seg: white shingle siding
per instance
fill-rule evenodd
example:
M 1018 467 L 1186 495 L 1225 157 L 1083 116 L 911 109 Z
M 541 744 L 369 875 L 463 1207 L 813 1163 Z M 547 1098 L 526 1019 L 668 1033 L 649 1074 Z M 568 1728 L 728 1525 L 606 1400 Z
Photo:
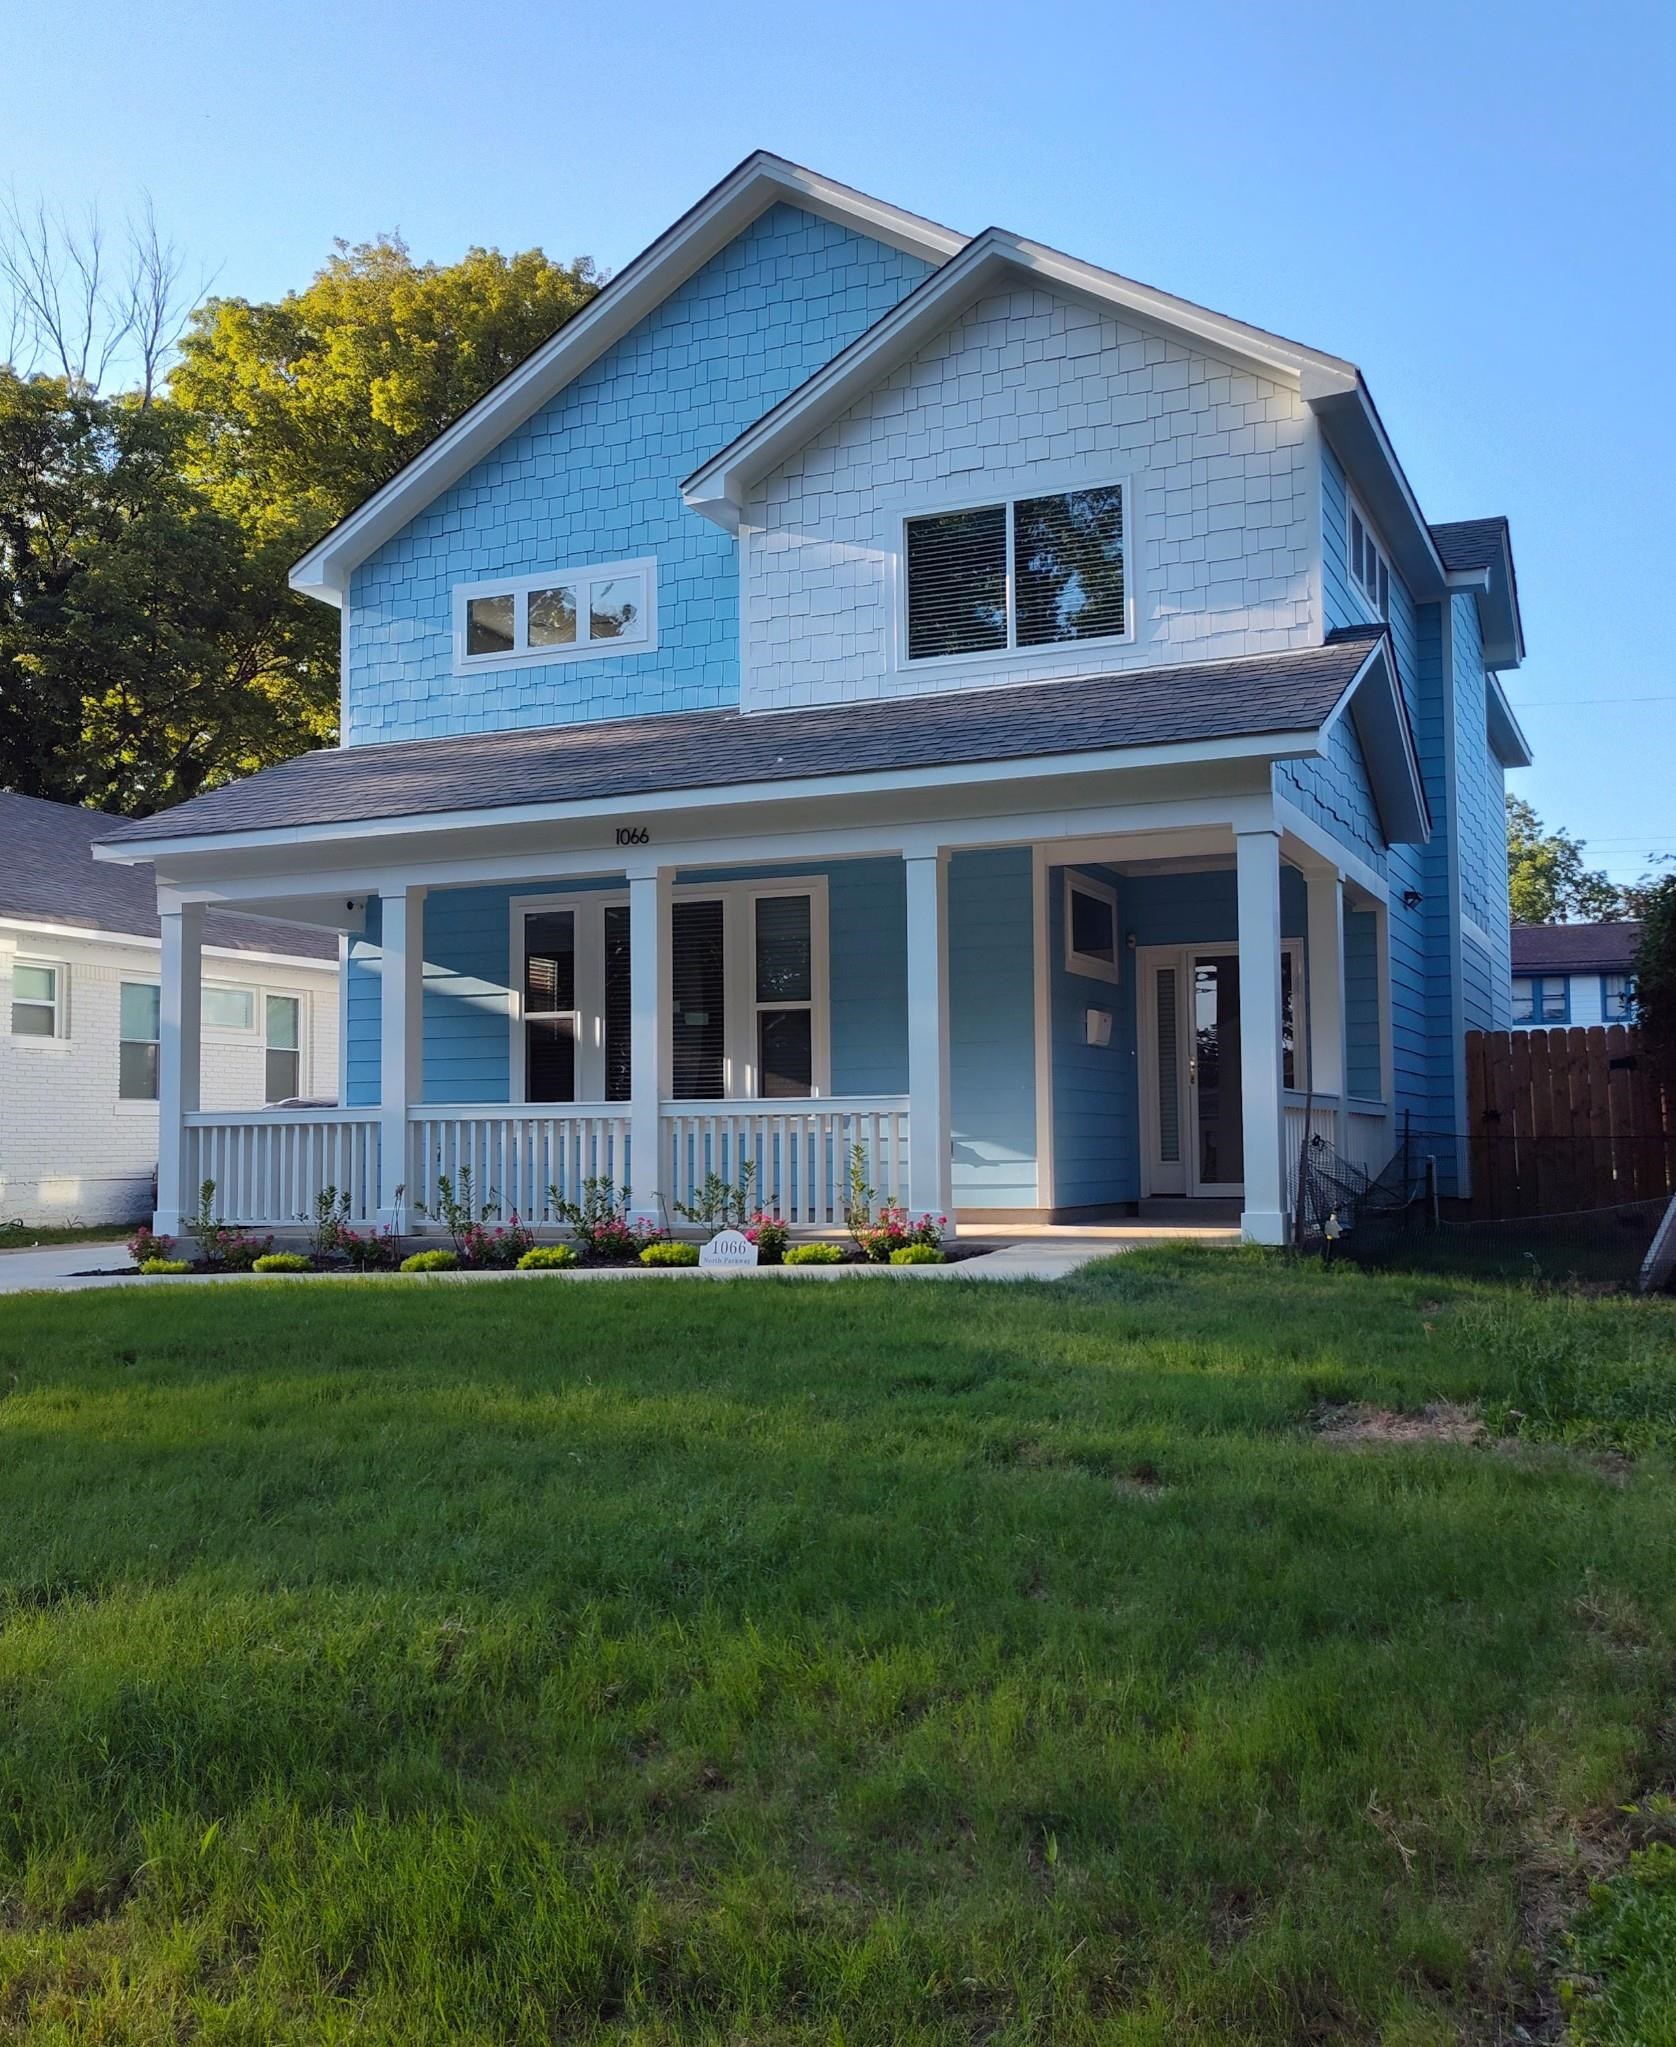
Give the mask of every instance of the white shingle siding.
M 157 981 L 160 955 L 156 944 L 94 936 L 72 938 L 0 927 L 0 1223 L 20 1216 L 27 1224 L 124 1222 L 148 1213 L 158 1145 L 156 1104 L 121 1101 L 118 1090 L 120 983 Z M 303 1087 L 309 1092 L 332 1097 L 338 1086 L 337 967 L 325 962 L 281 965 L 205 950 L 205 981 L 305 996 Z M 239 1038 L 204 1032 L 201 1091 L 204 1108 L 259 1107 L 264 1099 L 265 1066 L 262 1034 Z M 67 967 L 68 1035 L 51 1041 L 13 1038 L 10 1031 L 12 965 L 17 956 Z
M 742 535 L 742 695 L 746 709 L 774 708 L 1283 650 L 1317 643 L 1322 632 L 1314 592 L 1314 463 L 1307 412 L 1296 392 L 1084 306 L 1029 288 L 982 299 L 938 341 L 766 479 L 746 507 Z M 904 512 L 1110 481 L 1128 481 L 1126 572 L 1134 610 L 1134 640 L 1076 645 L 957 668 L 894 666 L 895 562 Z

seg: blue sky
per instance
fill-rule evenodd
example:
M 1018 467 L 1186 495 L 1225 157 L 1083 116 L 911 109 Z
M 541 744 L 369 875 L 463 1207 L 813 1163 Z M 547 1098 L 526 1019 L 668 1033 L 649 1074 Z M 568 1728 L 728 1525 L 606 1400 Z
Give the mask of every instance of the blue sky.
M 733 7 L 287 1 L 67 0 L 15 16 L 0 77 L 0 184 L 116 217 L 148 191 L 162 223 L 222 291 L 259 298 L 304 282 L 337 237 L 400 229 L 418 255 L 449 259 L 474 241 L 622 264 L 753 147 L 766 146 L 966 231 L 996 222 L 1361 363 L 1428 517 L 1511 516 L 1530 654 L 1508 686 L 1540 757 L 1515 784 L 1621 879 L 1676 846 L 1676 667 L 1650 598 L 1672 580 L 1676 410 L 1658 384 L 1676 299 L 1676 179 L 1669 148 L 1676 9 L 1665 4 L 1408 4 L 1402 8 L 1094 5 Z

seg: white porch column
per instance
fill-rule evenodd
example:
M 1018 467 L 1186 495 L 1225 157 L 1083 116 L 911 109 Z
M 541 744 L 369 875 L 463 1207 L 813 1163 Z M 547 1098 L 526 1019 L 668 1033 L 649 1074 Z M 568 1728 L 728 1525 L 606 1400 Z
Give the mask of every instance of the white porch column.
M 176 906 L 160 905 L 161 943 L 158 1072 L 158 1157 L 157 1202 L 152 1225 L 159 1234 L 179 1235 L 184 1219 L 197 1211 L 198 1188 L 186 1186 L 186 1134 L 183 1118 L 199 1108 L 201 1041 L 201 960 L 203 909 L 198 903 Z
M 1307 1029 L 1310 1081 L 1315 1093 L 1337 1098 L 1335 1146 L 1342 1155 L 1346 1148 L 1347 1053 L 1344 984 L 1343 878 L 1337 868 L 1312 863 L 1304 868 L 1307 897 L 1308 984 Z
M 1283 1168 L 1281 930 L 1279 832 L 1271 828 L 1235 833 L 1240 994 L 1244 1172 L 1243 1236 L 1249 1241 L 1274 1245 L 1287 1241 L 1287 1202 Z
M 669 1087 L 665 1069 L 666 1021 L 671 1009 L 670 958 L 670 889 L 673 870 L 652 868 L 629 873 L 630 919 L 630 1048 L 631 1054 L 630 1175 L 633 1217 L 644 1227 L 666 1227 L 665 1163 L 662 1146 L 661 1105 Z
M 408 1111 L 422 1099 L 422 1023 L 424 887 L 412 886 L 381 893 L 380 1096 L 380 1220 L 399 1227 L 408 1173 Z
M 909 1206 L 913 1211 L 948 1217 L 947 1234 L 955 1234 L 952 1196 L 947 946 L 947 854 L 936 852 L 906 854 L 906 910 L 909 1115 Z

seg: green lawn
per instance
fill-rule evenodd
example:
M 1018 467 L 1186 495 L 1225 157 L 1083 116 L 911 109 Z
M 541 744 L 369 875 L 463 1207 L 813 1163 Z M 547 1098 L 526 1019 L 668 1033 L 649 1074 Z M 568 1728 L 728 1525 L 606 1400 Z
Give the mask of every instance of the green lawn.
M 1490 2042 L 1551 2022 L 1567 1921 L 1614 1858 L 1619 1806 L 1669 1784 L 1676 1730 L 1676 1304 L 1591 1300 L 1182 1249 L 1137 1253 L 1068 1283 L 283 1284 L 11 1298 L 0 1313 L 0 2040 L 119 2043 L 880 2043 Z M 1511 1446 L 1329 1447 L 1311 1425 L 1325 1402 L 1414 1408 L 1477 1401 Z
M 0 1221 L 0 1251 L 82 1243 L 122 1245 L 138 1226 L 138 1222 L 91 1225 L 81 1224 L 54 1226 L 27 1225 L 16 1219 Z

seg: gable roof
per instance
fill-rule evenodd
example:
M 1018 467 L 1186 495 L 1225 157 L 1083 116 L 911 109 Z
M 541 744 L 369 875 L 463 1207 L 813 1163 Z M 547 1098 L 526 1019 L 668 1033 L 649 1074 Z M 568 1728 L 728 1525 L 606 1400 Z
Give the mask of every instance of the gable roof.
M 99 811 L 0 791 L 0 919 L 157 940 L 160 929 L 153 876 L 147 866 L 116 867 L 94 858 L 93 846 L 125 822 Z M 335 964 L 339 953 L 335 935 L 212 910 L 204 920 L 203 943 L 223 950 L 281 955 Z
M 1453 587 L 1476 590 L 1485 642 L 1484 652 L 1487 667 L 1515 667 L 1523 658 L 1524 640 L 1508 519 L 1498 516 L 1433 525 L 1429 531 Z
M 1588 972 L 1623 973 L 1632 969 L 1642 927 L 1635 921 L 1544 925 L 1514 924 L 1512 928 L 1512 971 L 1517 975 Z
M 586 306 L 303 556 L 290 571 L 291 587 L 339 604 L 350 571 L 557 394 L 748 225 L 775 204 L 786 203 L 939 264 L 963 246 L 964 236 L 766 152 L 753 153 L 608 282 Z
M 772 713 L 720 709 L 328 750 L 304 755 L 155 817 L 118 826 L 103 842 L 106 858 L 122 858 L 124 847 L 166 849 L 189 840 L 259 832 L 338 834 L 345 824 L 368 825 L 701 790 L 731 793 L 779 784 L 1030 760 L 1038 762 L 1174 746 L 1211 752 L 1218 742 L 1274 738 L 1276 755 L 1303 753 L 1364 686 L 1385 690 L 1399 706 L 1385 629 L 1368 627 L 1334 636 L 1325 646 L 1219 662 Z M 1394 785 L 1406 759 L 1399 751 L 1377 770 Z

